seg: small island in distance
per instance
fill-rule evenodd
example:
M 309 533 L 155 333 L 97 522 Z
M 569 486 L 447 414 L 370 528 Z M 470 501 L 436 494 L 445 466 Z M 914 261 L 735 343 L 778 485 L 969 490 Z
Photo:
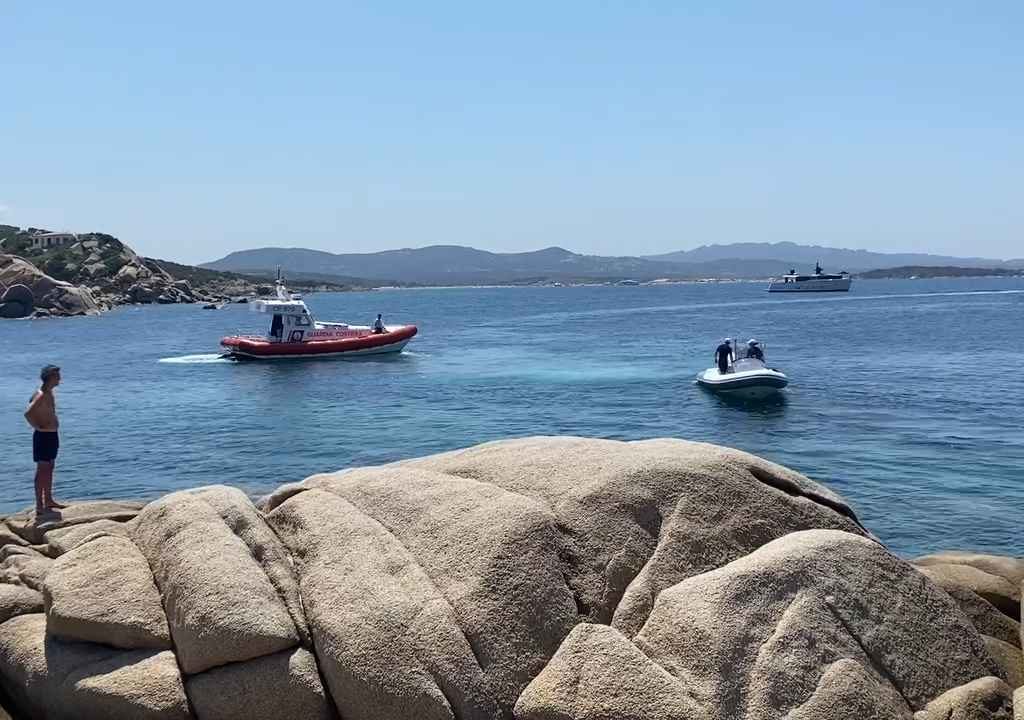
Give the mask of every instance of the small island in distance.
M 916 279 L 970 277 L 1017 277 L 1024 276 L 1024 268 L 984 268 L 949 266 L 916 266 L 903 266 L 884 269 L 879 269 L 858 273 L 856 277 L 862 279 Z

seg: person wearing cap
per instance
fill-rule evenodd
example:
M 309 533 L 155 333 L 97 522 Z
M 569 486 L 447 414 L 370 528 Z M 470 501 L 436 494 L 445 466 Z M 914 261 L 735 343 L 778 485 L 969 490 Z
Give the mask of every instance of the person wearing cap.
M 53 471 L 59 447 L 58 429 L 59 425 L 55 403 L 54 390 L 61 382 L 60 368 L 49 364 L 41 370 L 40 376 L 42 383 L 40 389 L 35 392 L 24 415 L 29 424 L 33 427 L 33 459 L 36 464 L 35 487 L 36 511 L 37 515 L 66 507 L 53 498 Z
M 731 338 L 725 338 L 721 344 L 717 348 L 715 354 L 715 359 L 720 373 L 725 374 L 729 372 L 729 368 L 734 359 Z
M 373 332 L 376 334 L 381 334 L 385 333 L 385 327 L 382 320 L 382 314 L 378 314 L 376 319 L 373 325 Z
M 762 349 L 759 343 L 756 339 L 750 339 L 747 343 L 747 357 L 764 362 L 765 357 Z

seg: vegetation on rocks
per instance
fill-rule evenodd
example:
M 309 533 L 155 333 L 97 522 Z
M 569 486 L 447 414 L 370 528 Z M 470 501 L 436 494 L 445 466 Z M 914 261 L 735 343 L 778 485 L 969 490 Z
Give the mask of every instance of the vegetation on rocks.
M 272 294 L 274 282 L 268 278 L 206 269 L 139 256 L 127 245 L 111 235 L 100 233 L 79 234 L 76 241 L 46 249 L 32 248 L 32 237 L 47 231 L 36 228 L 23 229 L 0 224 L 0 316 L 10 318 L 92 314 L 123 304 L 162 304 L 225 301 L 235 298 Z M 290 284 L 296 290 L 346 290 L 352 287 L 333 283 L 305 282 Z

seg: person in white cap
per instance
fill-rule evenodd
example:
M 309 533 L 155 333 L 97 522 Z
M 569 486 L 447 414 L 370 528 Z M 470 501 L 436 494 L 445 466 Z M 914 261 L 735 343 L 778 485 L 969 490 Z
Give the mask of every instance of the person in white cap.
M 748 348 L 747 351 L 747 357 L 755 359 L 764 362 L 765 356 L 759 342 L 755 339 L 750 339 L 747 343 Z

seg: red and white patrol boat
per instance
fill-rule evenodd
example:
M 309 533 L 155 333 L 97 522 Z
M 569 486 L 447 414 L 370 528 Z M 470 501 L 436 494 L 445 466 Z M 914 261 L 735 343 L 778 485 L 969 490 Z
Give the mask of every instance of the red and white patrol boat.
M 308 357 L 353 356 L 400 352 L 417 333 L 415 325 L 383 326 L 379 331 L 371 327 L 316 321 L 299 295 L 290 295 L 280 277 L 276 286 L 276 298 L 268 300 L 257 300 L 249 304 L 252 310 L 273 316 L 267 336 L 249 335 L 236 335 L 223 338 L 220 344 L 226 349 L 225 356 L 235 359 L 278 359 Z

